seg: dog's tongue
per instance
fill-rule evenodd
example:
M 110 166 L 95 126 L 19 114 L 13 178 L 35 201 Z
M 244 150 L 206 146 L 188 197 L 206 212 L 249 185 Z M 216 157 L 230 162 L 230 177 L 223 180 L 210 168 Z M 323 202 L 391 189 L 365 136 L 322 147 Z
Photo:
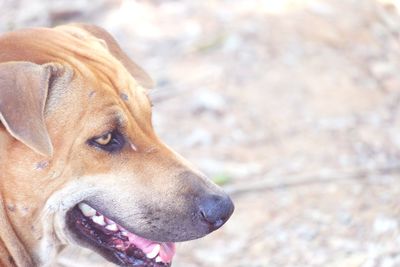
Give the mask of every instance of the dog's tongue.
M 166 243 L 162 243 L 161 245 L 160 256 L 163 260 L 167 262 L 171 262 L 176 250 L 175 249 L 175 244 L 170 242 Z
M 167 263 L 171 262 L 173 257 L 175 253 L 175 244 L 171 242 L 163 242 L 161 243 L 149 240 L 129 232 L 128 234 L 129 242 L 133 244 L 140 249 L 146 254 L 152 252 L 158 244 L 160 247 L 159 256 L 161 257 L 162 261 Z

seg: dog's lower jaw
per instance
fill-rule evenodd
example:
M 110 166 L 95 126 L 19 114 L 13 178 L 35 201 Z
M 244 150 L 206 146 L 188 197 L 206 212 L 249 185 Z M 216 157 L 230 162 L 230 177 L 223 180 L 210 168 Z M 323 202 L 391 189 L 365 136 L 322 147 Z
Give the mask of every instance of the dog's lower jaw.
M 73 246 L 79 246 L 68 231 L 66 226 L 65 219 L 66 214 L 67 210 L 60 210 L 62 211 L 49 212 L 46 214 L 42 214 L 40 221 L 42 226 L 42 230 L 41 237 L 36 247 L 37 249 L 30 254 L 35 256 L 34 257 L 35 266 L 46 267 L 50 267 L 56 265 L 58 260 L 58 256 L 66 247 Z
M 64 203 L 65 194 L 69 192 L 59 191 L 50 197 L 45 204 L 39 217 L 35 220 L 39 233 L 36 233 L 37 238 L 37 242 L 31 254 L 34 258 L 35 266 L 47 267 L 54 266 L 58 255 L 64 247 L 73 244 L 73 240 L 66 231 L 65 220 L 66 213 L 72 203 Z
M 71 243 L 70 239 L 68 238 L 68 234 L 65 230 L 65 224 L 64 220 L 65 212 L 58 212 L 56 213 L 52 213 L 41 216 L 40 220 L 42 227 L 42 231 L 41 236 L 36 247 L 37 249 L 32 252 L 36 266 L 49 267 L 54 265 L 58 255 L 64 247 Z

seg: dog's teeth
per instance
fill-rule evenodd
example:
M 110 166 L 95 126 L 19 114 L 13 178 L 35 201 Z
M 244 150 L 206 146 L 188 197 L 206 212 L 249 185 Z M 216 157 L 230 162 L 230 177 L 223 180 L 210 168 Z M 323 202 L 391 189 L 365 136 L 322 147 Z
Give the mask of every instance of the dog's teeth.
M 96 210 L 91 207 L 88 205 L 84 203 L 80 203 L 78 206 L 79 208 L 86 217 L 91 217 L 95 215 L 96 215 Z
M 121 234 L 124 236 L 128 236 L 128 232 L 124 230 L 121 230 Z
M 105 218 L 105 222 L 108 224 L 115 224 L 115 222 L 110 219 L 106 217 Z
M 119 229 L 118 228 L 116 224 L 110 224 L 105 227 L 108 231 L 109 230 L 115 232 Z
M 162 260 L 160 256 L 157 256 L 155 259 L 155 260 L 157 263 L 162 262 Z
M 93 222 L 102 226 L 106 225 L 105 221 L 104 220 L 104 216 L 102 215 L 98 216 L 93 216 L 92 218 Z
M 152 259 L 156 257 L 160 251 L 160 247 L 161 248 L 159 244 L 156 244 L 151 252 L 150 252 L 146 254 L 147 258 Z

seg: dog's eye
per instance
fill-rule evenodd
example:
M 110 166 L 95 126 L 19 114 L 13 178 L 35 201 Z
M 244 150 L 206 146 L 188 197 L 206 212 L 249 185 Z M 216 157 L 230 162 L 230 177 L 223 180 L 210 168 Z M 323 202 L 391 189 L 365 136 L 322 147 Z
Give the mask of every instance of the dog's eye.
M 115 131 L 109 132 L 101 136 L 92 138 L 93 139 L 88 140 L 88 144 L 92 146 L 96 147 L 109 152 L 116 152 L 122 149 L 124 145 L 125 141 L 123 135 L 119 132 L 117 130 L 113 130 Z
M 112 133 L 108 133 L 104 135 L 100 137 L 99 137 L 94 140 L 97 144 L 102 145 L 104 146 L 109 144 L 112 139 Z

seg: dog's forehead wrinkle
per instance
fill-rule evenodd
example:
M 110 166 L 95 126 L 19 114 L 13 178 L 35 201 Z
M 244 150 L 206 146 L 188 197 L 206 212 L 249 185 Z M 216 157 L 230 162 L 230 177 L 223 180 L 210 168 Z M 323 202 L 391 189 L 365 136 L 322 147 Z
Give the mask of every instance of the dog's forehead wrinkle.
M 55 75 L 50 77 L 49 86 L 48 96 L 46 101 L 45 112 L 46 114 L 56 109 L 59 104 L 66 96 L 70 90 L 69 89 L 73 80 L 74 72 L 71 67 L 65 65 L 59 69 Z

